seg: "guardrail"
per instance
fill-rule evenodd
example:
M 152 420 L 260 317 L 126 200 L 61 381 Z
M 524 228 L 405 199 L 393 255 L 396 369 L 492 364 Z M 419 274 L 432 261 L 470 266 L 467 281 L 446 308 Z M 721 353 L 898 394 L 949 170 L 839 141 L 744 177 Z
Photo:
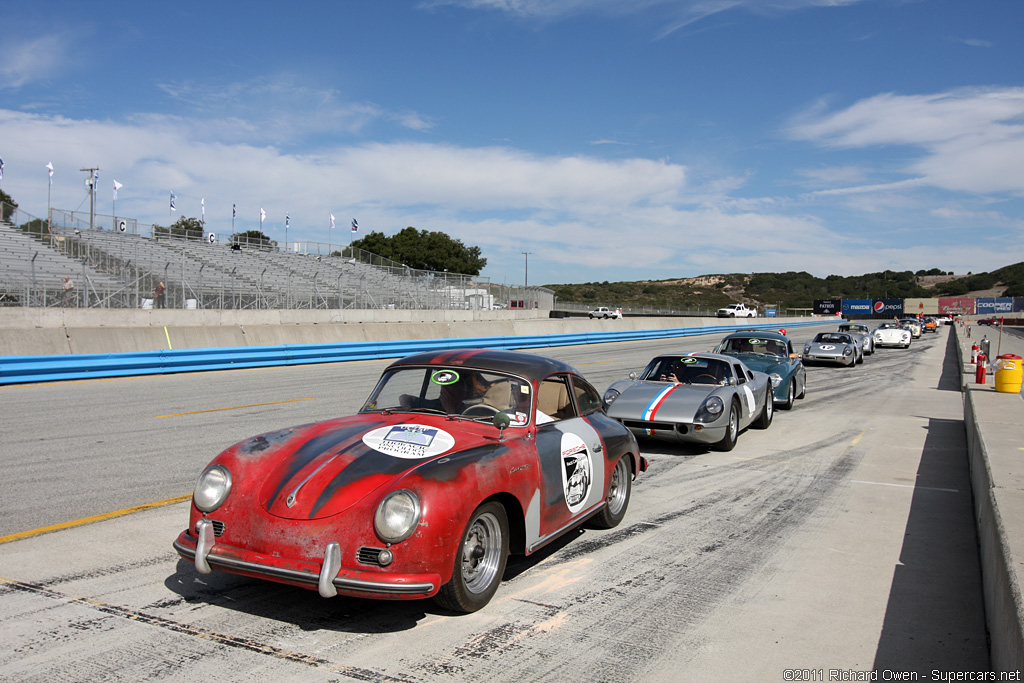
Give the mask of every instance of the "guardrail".
M 432 339 L 241 347 L 227 347 L 102 354 L 0 356 L 0 385 L 234 369 L 403 357 L 415 353 L 460 348 L 526 349 L 727 333 L 735 332 L 738 328 L 734 324 L 717 326 L 513 336 L 466 337 Z M 786 323 L 787 328 L 836 323 L 836 319 L 820 320 Z M 778 329 L 779 324 L 762 323 L 744 326 L 744 329 Z

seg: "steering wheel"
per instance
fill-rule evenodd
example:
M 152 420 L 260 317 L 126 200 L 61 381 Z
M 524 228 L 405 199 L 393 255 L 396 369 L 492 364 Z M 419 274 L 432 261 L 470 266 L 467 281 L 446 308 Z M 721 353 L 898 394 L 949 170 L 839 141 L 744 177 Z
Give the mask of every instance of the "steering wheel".
M 714 375 L 706 373 L 705 373 L 698 375 L 693 379 L 697 379 L 705 377 L 712 379 L 713 381 L 717 383 L 718 382 L 718 378 Z
M 462 415 L 471 417 L 473 416 L 490 417 L 502 411 L 491 405 L 483 403 L 479 403 L 467 407 L 462 411 Z

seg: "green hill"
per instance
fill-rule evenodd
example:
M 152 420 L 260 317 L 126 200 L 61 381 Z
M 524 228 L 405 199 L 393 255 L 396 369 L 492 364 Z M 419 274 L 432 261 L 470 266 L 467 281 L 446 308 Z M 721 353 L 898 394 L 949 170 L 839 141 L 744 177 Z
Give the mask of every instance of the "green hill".
M 911 271 L 885 271 L 855 276 L 830 275 L 823 279 L 804 272 L 701 275 L 697 277 L 655 281 L 582 283 L 578 284 L 549 284 L 544 286 L 554 291 L 557 301 L 599 305 L 603 304 L 627 307 L 692 308 L 716 308 L 736 301 L 758 306 L 777 305 L 783 308 L 811 308 L 815 299 L 930 298 L 944 296 L 1024 296 L 1024 262 L 987 273 L 956 276 L 938 269 Z

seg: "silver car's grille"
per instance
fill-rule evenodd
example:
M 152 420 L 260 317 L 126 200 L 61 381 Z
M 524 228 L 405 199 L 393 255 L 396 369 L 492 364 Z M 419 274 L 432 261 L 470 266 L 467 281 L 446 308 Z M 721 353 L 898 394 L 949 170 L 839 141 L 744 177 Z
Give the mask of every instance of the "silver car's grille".
M 628 428 L 642 430 L 667 431 L 677 431 L 682 434 L 687 433 L 687 426 L 674 423 L 624 419 L 621 423 Z

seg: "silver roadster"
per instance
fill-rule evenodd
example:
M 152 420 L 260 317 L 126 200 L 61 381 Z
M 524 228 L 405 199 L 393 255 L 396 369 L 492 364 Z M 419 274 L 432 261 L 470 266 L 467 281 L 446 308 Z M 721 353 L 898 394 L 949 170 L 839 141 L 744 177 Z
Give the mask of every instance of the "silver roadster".
M 874 342 L 877 347 L 889 346 L 894 347 L 909 348 L 912 342 L 912 333 L 897 322 L 893 321 L 886 321 L 881 323 L 877 329 L 873 332 Z
M 813 339 L 805 344 L 803 351 L 802 358 L 805 364 L 817 362 L 839 364 L 845 366 L 851 366 L 864 361 L 860 339 L 855 340 L 849 333 L 833 332 L 819 332 Z
M 613 382 L 603 395 L 603 405 L 608 416 L 622 423 L 636 436 L 675 442 L 691 442 L 710 445 L 717 450 L 728 451 L 734 448 L 740 431 L 749 426 L 765 429 L 771 424 L 774 412 L 771 381 L 768 374 L 751 370 L 739 359 L 719 354 L 696 353 L 658 356 L 651 361 L 639 376 L 632 372 L 630 379 Z
M 862 346 L 862 355 L 866 356 L 874 354 L 874 342 L 871 330 L 868 325 L 861 323 L 843 323 L 838 326 L 838 331 L 843 332 L 860 339 Z

